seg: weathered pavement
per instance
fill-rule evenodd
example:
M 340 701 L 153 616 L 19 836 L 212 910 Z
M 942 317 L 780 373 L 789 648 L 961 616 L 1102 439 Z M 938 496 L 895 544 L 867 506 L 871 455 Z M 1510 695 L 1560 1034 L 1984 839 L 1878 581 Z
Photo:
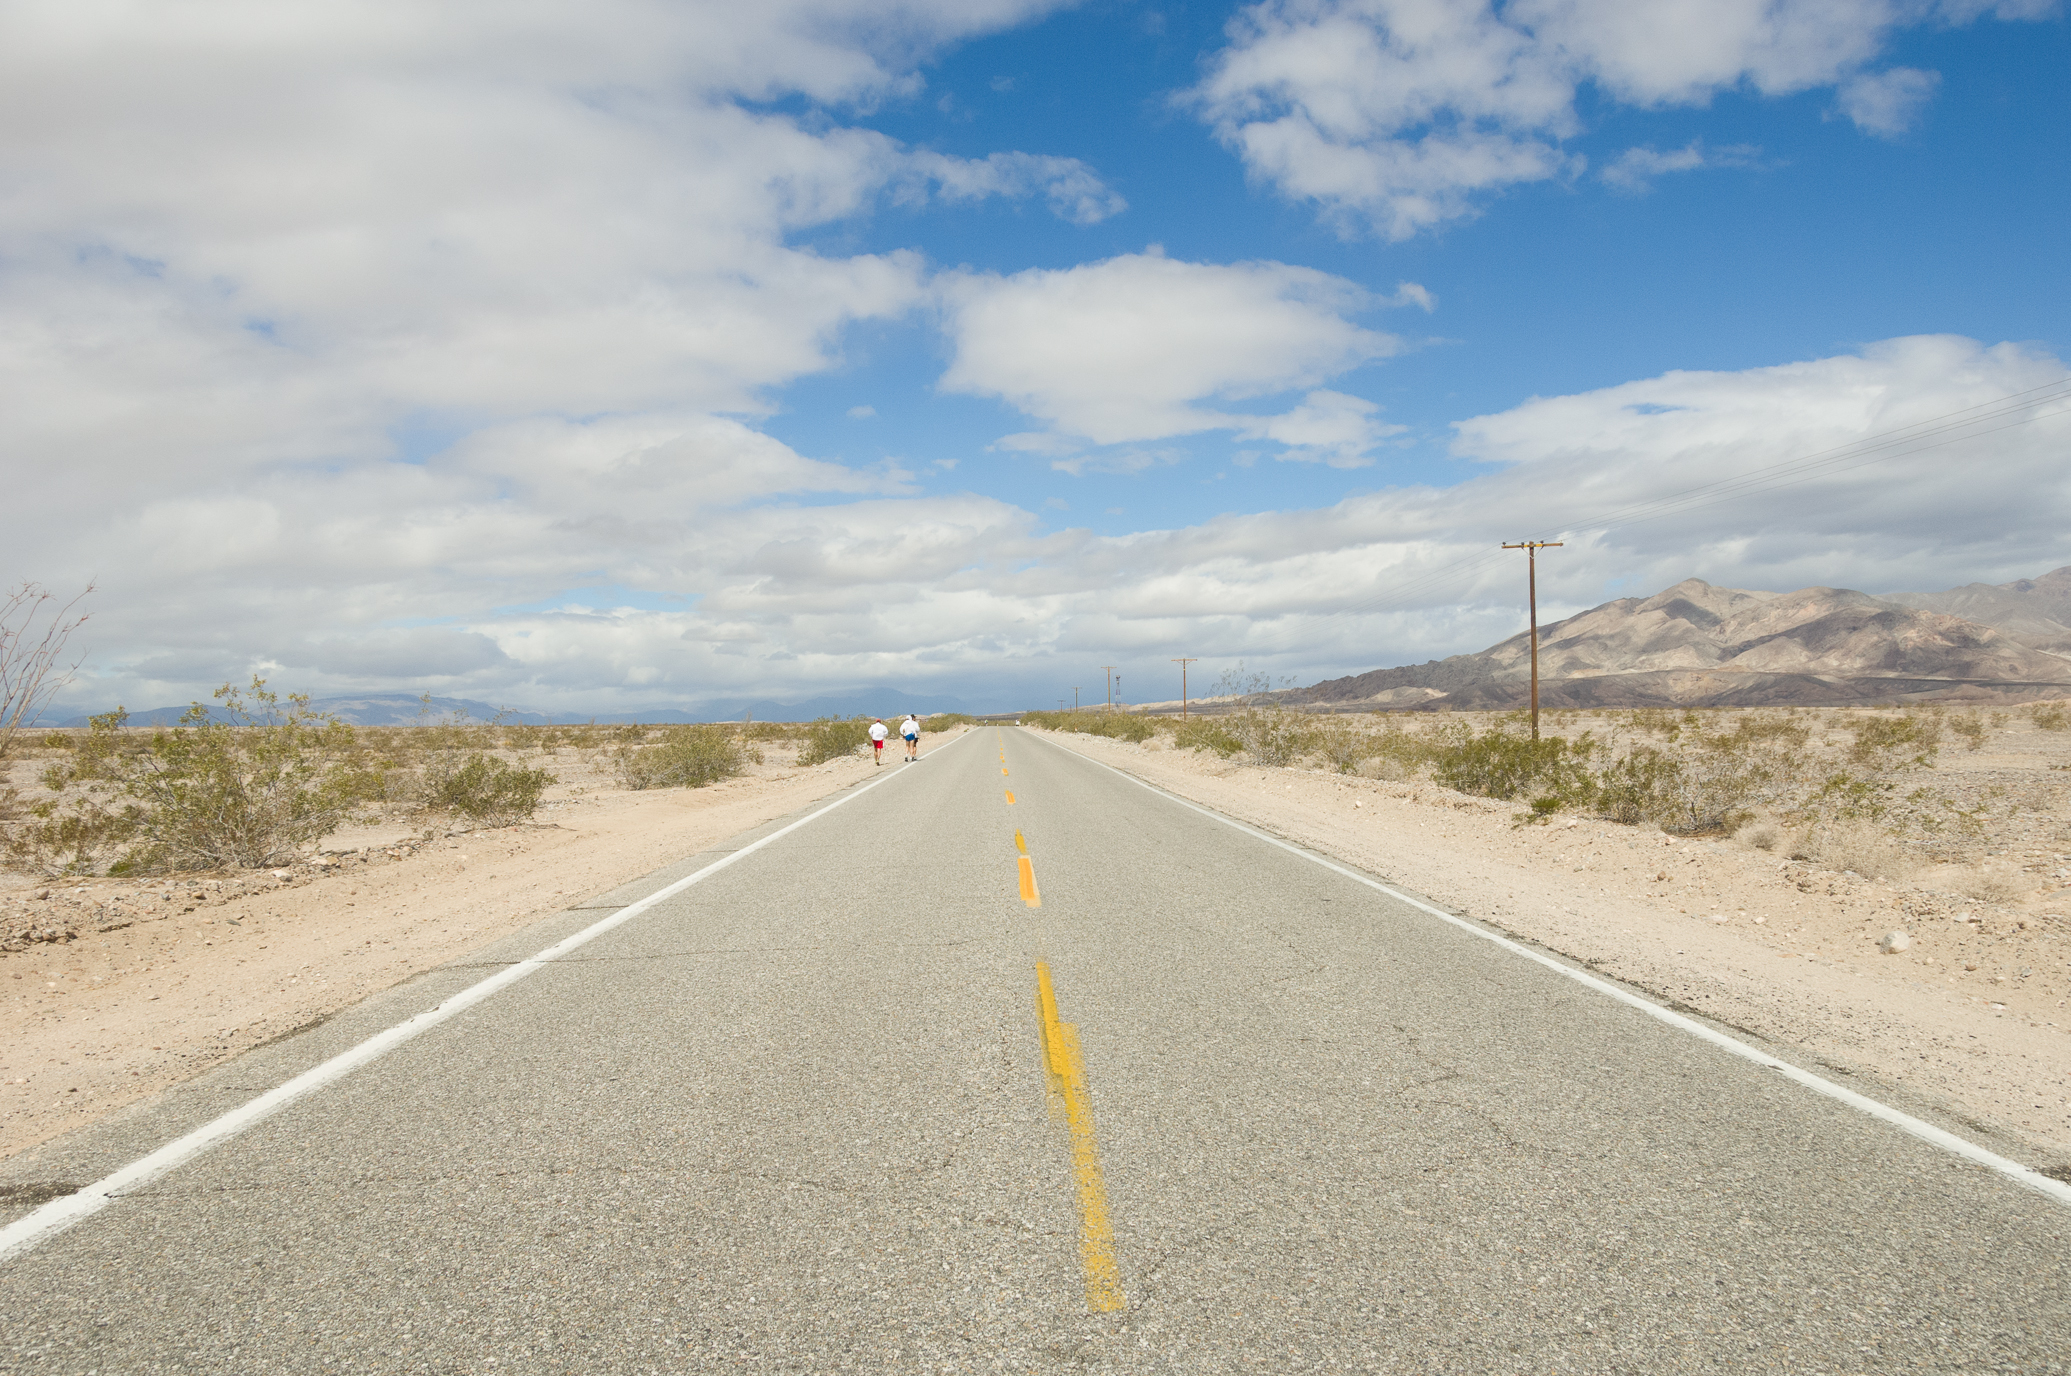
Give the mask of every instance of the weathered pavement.
M 1706 1045 L 1324 868 L 1216 823 L 1033 737 L 974 731 L 808 824 L 0 1267 L 0 1370 L 13 1372 L 1258 1371 L 2071 1371 L 2071 1210 Z M 8 1163 L 0 1184 L 90 1180 L 712 859 L 706 855 L 379 999 L 115 1120 Z M 1054 1044 L 1064 1024 L 1076 1029 L 1082 1098 Z M 1035 987 L 1040 960 L 1055 984 L 1048 1050 Z M 1019 831 L 1041 906 L 1022 901 Z

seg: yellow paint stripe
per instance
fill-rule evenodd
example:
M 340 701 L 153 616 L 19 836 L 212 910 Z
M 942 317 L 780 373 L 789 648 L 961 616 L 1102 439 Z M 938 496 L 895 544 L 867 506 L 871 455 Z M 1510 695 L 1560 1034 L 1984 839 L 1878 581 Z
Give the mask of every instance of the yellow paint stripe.
M 1001 772 L 1003 776 L 1008 776 L 1009 772 L 1008 769 L 1003 766 Z
M 1017 829 L 1014 833 L 1015 844 L 1019 853 L 1024 856 L 1028 854 L 1027 846 L 1024 838 L 1021 832 Z
M 1016 801 L 1015 796 L 1010 789 L 1005 792 L 1005 800 L 1009 805 L 1013 805 Z
M 1115 1256 L 1114 1241 L 1082 1055 L 1075 1025 L 1062 1023 L 1058 1017 L 1053 986 L 1047 962 L 1037 962 L 1038 1002 L 1050 1092 L 1061 1097 L 1072 1144 L 1073 1167 L 1081 1221 L 1080 1245 L 1087 1306 L 1092 1312 L 1110 1312 L 1128 1307 Z
M 1041 900 L 1034 876 L 1031 859 L 1025 854 L 1018 859 L 1020 897 L 1030 907 L 1041 907 Z

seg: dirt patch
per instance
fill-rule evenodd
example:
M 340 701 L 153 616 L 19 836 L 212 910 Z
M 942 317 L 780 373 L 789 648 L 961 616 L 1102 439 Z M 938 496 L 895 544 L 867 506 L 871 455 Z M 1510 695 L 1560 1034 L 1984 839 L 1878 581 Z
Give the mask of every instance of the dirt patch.
M 1993 890 L 1972 871 L 1929 865 L 1911 882 L 1886 883 L 1817 867 L 1743 842 L 1683 839 L 1602 821 L 1557 819 L 1550 825 L 1520 825 L 1518 805 L 1456 793 L 1429 783 L 1384 781 L 1312 770 L 1257 768 L 1155 741 L 1142 745 L 1073 733 L 1045 733 L 1054 742 L 1198 802 L 1346 861 L 1760 1038 L 1796 1047 L 1832 1069 L 1863 1071 L 1939 1100 L 2036 1144 L 2040 1156 L 2071 1159 L 2071 929 L 2055 851 L 2018 868 L 2032 882 Z M 2024 810 L 2009 830 L 2063 850 L 2064 816 Z M 1967 758 L 1958 768 L 1973 782 L 2002 762 Z M 1882 939 L 1895 930 L 1908 935 L 1902 949 L 1886 955 Z
M 55 882 L 0 875 L 0 992 L 0 1156 L 45 1141 L 508 934 L 862 780 L 873 772 L 869 760 L 855 756 L 804 769 L 791 767 L 785 750 L 740 777 L 703 788 L 628 792 L 610 787 L 605 774 L 556 763 L 564 779 L 532 823 L 488 831 L 398 823 L 336 834 L 311 861 L 280 869 L 137 880 L 81 879 Z M 953 734 L 924 737 L 924 749 L 940 748 Z

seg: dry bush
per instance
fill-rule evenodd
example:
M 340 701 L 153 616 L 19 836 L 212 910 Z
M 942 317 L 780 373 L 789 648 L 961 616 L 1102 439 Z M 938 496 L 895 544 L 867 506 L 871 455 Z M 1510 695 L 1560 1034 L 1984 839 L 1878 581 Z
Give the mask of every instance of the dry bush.
M 2039 729 L 2053 732 L 2071 729 L 2071 713 L 2067 713 L 2065 702 L 2035 704 L 2030 710 L 2031 721 Z
M 1937 873 L 1936 887 L 1985 902 L 1999 904 L 2016 902 L 2037 886 L 2035 881 L 2010 864 L 1990 861 L 1971 866 L 1951 867 Z
M 1801 834 L 1792 850 L 1792 858 L 1807 861 L 1834 871 L 1850 871 L 1868 878 L 1892 881 L 1902 880 L 1915 867 L 1911 857 L 1886 830 L 1866 819 L 1855 817 L 1838 817 L 1814 823 Z

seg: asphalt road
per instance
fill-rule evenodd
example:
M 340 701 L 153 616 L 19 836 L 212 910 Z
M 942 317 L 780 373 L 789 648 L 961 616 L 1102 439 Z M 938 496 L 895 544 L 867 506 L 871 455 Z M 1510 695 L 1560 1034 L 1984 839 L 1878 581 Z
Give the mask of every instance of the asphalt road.
M 868 791 L 1 1266 L 0 1370 L 15 1372 L 1257 1371 L 1280 1372 L 2071 1371 L 2071 1211 L 1339 875 L 1197 814 L 1033 736 L 986 728 L 872 781 Z M 9 1167 L 87 1180 L 715 857 L 707 855 L 242 1061 L 195 1085 Z M 1046 1034 L 1037 996 L 1037 962 L 1050 972 L 1058 1020 Z M 1023 902 L 1018 830 L 1041 901 Z

